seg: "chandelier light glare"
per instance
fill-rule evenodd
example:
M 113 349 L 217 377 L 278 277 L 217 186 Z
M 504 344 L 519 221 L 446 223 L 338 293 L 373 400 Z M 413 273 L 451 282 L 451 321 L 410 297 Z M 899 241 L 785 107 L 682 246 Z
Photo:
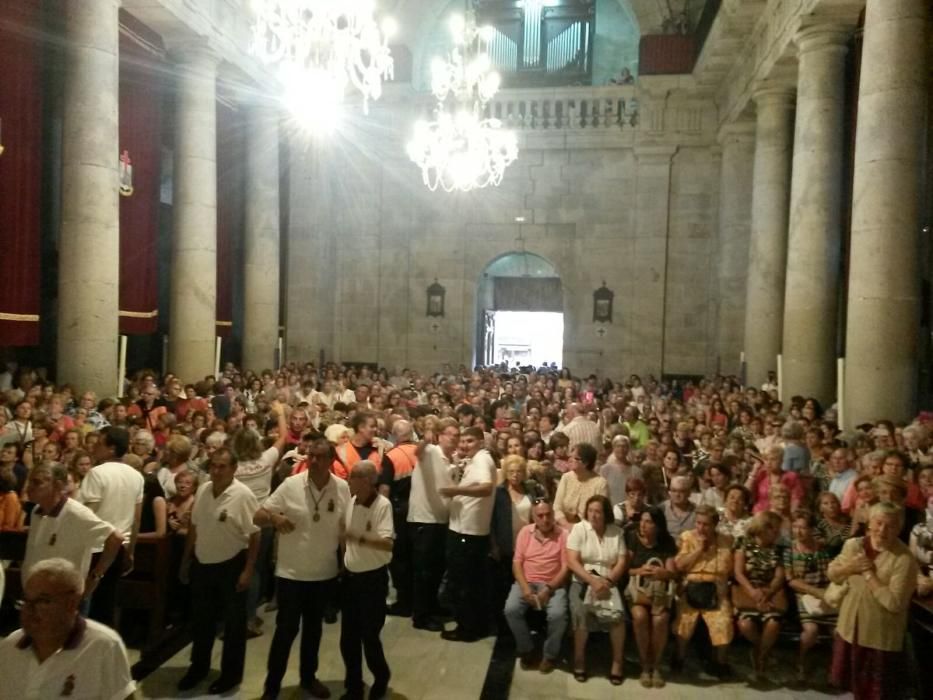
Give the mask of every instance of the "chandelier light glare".
M 375 0 L 253 0 L 255 22 L 253 28 L 252 53 L 265 63 L 276 67 L 284 90 L 284 99 L 293 111 L 308 109 L 311 104 L 318 103 L 323 111 L 333 112 L 351 85 L 362 94 L 364 111 L 368 113 L 369 101 L 378 99 L 382 92 L 382 81 L 393 78 L 393 62 L 387 43 L 396 30 L 395 22 L 389 17 L 379 25 L 374 18 Z M 312 121 L 328 122 L 328 117 L 319 120 L 312 116 Z
M 466 16 L 456 15 L 449 22 L 454 44 L 449 60 L 435 59 L 431 67 L 431 90 L 437 101 L 434 121 L 420 121 L 415 124 L 414 135 L 407 148 L 409 158 L 421 168 L 424 183 L 432 192 L 439 188 L 449 192 L 456 190 L 465 192 L 501 183 L 506 168 L 518 157 L 517 139 L 514 132 L 503 129 L 500 120 L 486 116 L 486 105 L 498 91 L 501 79 L 493 69 L 487 49 L 495 34 L 493 27 L 476 27 L 475 13 L 471 9 Z

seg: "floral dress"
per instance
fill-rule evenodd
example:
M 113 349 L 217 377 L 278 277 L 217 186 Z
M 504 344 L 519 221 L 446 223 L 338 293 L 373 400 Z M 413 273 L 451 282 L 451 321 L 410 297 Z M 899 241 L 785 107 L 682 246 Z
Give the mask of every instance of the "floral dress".
M 785 546 L 779 543 L 769 546 L 760 545 L 753 537 L 744 537 L 739 540 L 736 548 L 745 554 L 745 575 L 749 582 L 756 588 L 766 588 L 774 578 L 776 569 L 783 565 Z M 780 611 L 773 611 L 763 612 L 757 609 L 739 609 L 738 614 L 739 618 L 760 620 L 777 619 L 783 615 Z
M 816 551 L 810 552 L 800 551 L 794 546 L 786 549 L 784 553 L 784 564 L 787 580 L 800 580 L 807 584 L 824 590 L 830 583 L 827 572 L 829 564 L 834 557 L 825 547 L 818 547 Z M 834 625 L 838 614 L 812 595 L 795 592 L 798 614 L 801 623 L 812 622 L 823 624 Z

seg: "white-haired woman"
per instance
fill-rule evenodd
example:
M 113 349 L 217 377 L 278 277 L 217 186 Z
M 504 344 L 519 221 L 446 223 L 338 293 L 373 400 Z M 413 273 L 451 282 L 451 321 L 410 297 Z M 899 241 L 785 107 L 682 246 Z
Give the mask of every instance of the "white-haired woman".
M 918 566 L 908 547 L 898 539 L 904 517 L 902 508 L 882 501 L 872 506 L 869 512 L 868 535 L 847 540 L 839 556 L 829 564 L 828 575 L 832 583 L 847 584 L 848 591 L 842 601 L 836 631 L 831 674 L 833 683 L 852 692 L 856 700 L 871 700 L 901 696 L 906 667 L 903 651 L 909 608 L 917 584 Z

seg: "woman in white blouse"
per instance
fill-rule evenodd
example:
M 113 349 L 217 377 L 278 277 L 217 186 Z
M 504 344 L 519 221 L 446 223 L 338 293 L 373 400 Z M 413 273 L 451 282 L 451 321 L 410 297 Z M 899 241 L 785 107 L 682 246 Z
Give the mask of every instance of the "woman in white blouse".
M 614 524 L 611 504 L 607 496 L 597 495 L 589 498 L 585 506 L 585 519 L 574 525 L 567 539 L 567 561 L 573 576 L 570 592 L 571 621 L 574 629 L 574 677 L 579 682 L 586 682 L 585 651 L 589 631 L 608 631 L 612 649 L 612 662 L 609 678 L 612 685 L 620 685 L 623 680 L 623 663 L 625 632 L 624 612 L 621 608 L 614 617 L 597 619 L 584 602 L 588 587 L 597 600 L 605 600 L 614 597 L 621 602 L 617 587 L 626 570 L 626 550 L 622 529 Z

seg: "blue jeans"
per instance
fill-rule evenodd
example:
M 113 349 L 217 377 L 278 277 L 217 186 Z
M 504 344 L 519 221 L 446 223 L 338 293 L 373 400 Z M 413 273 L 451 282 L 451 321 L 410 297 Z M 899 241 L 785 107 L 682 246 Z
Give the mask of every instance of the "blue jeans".
M 547 638 L 544 644 L 543 652 L 544 658 L 552 661 L 558 658 L 562 642 L 567 626 L 567 612 L 568 602 L 566 589 L 562 588 L 554 591 L 547 603 L 546 611 L 547 617 Z M 504 610 L 506 620 L 515 638 L 518 655 L 529 654 L 534 649 L 528 626 L 526 615 L 531 606 L 523 597 L 518 583 L 513 583 Z M 530 583 L 531 590 L 536 593 L 545 589 L 545 583 Z

